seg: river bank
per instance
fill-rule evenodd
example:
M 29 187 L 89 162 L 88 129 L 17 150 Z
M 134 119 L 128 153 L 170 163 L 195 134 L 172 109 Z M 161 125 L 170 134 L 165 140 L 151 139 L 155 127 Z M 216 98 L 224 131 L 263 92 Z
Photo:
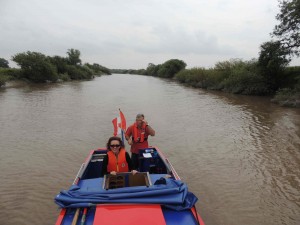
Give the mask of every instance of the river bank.
M 270 101 L 275 104 L 277 104 L 283 107 L 298 108 L 300 108 L 300 92 L 286 88 L 287 89 L 282 89 L 277 92 L 273 95 L 263 95 L 265 96 L 257 95 L 250 95 L 252 96 L 261 97 L 268 96 L 272 99 Z M 207 90 L 207 89 L 199 87 L 198 87 L 190 83 L 184 83 L 185 86 L 192 87 L 199 89 Z M 215 90 L 213 91 L 224 92 L 231 93 L 225 90 Z M 237 95 L 242 95 L 240 94 L 236 94 L 232 93 L 232 94 Z M 178 81 L 178 80 L 176 81 L 180 83 L 182 83 Z
M 33 83 L 30 82 L 21 80 L 12 80 L 14 81 L 9 81 L 5 83 L 5 85 L 0 88 L 18 88 L 27 86 Z
M 272 70 L 265 68 L 255 59 L 248 61 L 244 61 L 240 59 L 233 59 L 226 61 L 216 63 L 214 67 L 210 68 L 196 67 L 189 69 L 185 69 L 186 65 L 182 60 L 171 59 L 160 65 L 149 64 L 147 69 L 131 70 L 115 70 L 115 73 L 124 73 L 144 75 L 176 80 L 180 83 L 205 90 L 215 90 L 239 95 L 258 96 L 273 96 L 273 102 L 283 106 L 299 108 L 300 106 L 300 66 L 272 68 Z

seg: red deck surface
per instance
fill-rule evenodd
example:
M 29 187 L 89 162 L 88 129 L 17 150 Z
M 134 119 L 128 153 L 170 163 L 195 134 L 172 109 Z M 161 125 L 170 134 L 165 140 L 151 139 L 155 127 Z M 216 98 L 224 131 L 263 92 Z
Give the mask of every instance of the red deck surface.
M 160 205 L 101 205 L 97 206 L 95 214 L 94 225 L 142 225 L 140 224 L 147 225 L 166 225 L 166 224 Z

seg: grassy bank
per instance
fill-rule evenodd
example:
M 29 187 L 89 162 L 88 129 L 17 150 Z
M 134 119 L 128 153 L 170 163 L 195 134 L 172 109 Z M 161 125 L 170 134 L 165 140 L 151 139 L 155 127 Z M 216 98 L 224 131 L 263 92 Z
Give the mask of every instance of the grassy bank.
M 283 106 L 291 107 L 300 108 L 300 85 L 298 88 L 292 89 L 288 88 L 284 88 L 279 90 L 271 101 L 280 105 Z
M 288 67 L 284 69 L 280 75 L 277 75 L 276 80 L 272 79 L 262 74 L 258 66 L 256 61 L 249 61 L 233 60 L 218 63 L 215 67 L 210 69 L 200 68 L 195 68 L 182 70 L 176 74 L 175 73 L 174 79 L 181 83 L 198 88 L 223 91 L 236 94 L 251 95 L 263 96 L 268 95 L 274 96 L 272 102 L 277 103 L 283 106 L 296 107 L 300 107 L 300 67 Z
M 0 87 L 5 85 L 6 83 L 6 82 L 14 80 L 19 79 L 20 75 L 20 71 L 19 69 L 7 68 L 0 68 Z
M 52 80 L 48 80 L 46 76 L 45 78 L 42 73 L 37 74 L 33 72 L 34 73 L 29 73 L 35 75 L 34 78 L 38 77 L 40 79 L 33 79 L 31 74 L 29 77 L 27 73 L 22 70 L 23 69 L 7 68 L 0 68 L 0 87 L 1 87 L 5 86 L 7 82 L 16 81 L 24 81 L 28 83 L 37 83 L 54 82 L 58 82 L 74 80 L 88 80 L 92 79 L 96 76 L 99 76 L 107 74 L 101 71 L 97 71 L 95 72 L 94 70 L 83 67 L 76 66 L 69 66 L 67 72 L 63 73 L 56 73 L 55 77 L 56 78 Z

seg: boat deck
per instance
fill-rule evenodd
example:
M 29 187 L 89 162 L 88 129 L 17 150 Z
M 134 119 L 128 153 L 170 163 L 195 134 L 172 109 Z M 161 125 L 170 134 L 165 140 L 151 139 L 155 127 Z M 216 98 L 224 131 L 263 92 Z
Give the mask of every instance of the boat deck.
M 88 207 L 66 208 L 62 209 L 57 221 L 56 225 L 82 224 L 81 220 L 84 219 L 84 225 L 116 225 L 137 225 L 141 224 L 146 225 L 150 225 L 154 224 L 159 225 L 204 225 L 202 220 L 195 210 L 195 207 L 178 211 L 157 203 L 149 201 L 143 201 L 140 203 L 136 201 L 136 197 L 125 202 L 114 203 L 114 198 L 101 204 L 93 204 Z M 113 192 L 115 188 L 124 187 L 128 190 L 128 187 L 142 186 L 150 191 L 156 186 L 155 183 L 162 178 L 167 177 L 175 182 L 179 178 L 172 166 L 157 149 L 151 148 L 151 154 L 149 158 L 149 149 L 145 149 L 140 155 L 140 162 L 139 173 L 135 175 L 128 173 L 120 174 L 119 180 L 114 176 L 106 175 L 103 177 L 100 176 L 99 168 L 102 168 L 103 157 L 107 151 L 102 149 L 93 150 L 80 169 L 75 179 L 74 184 L 84 193 L 88 193 L 95 192 L 105 197 L 106 193 Z M 111 185 L 113 183 L 121 182 L 120 187 Z M 86 215 L 83 215 L 84 209 L 88 209 Z M 132 195 L 131 190 L 128 194 L 124 193 L 123 195 Z M 74 218 L 77 218 L 76 222 L 74 224 Z M 115 197 L 109 196 L 109 199 Z

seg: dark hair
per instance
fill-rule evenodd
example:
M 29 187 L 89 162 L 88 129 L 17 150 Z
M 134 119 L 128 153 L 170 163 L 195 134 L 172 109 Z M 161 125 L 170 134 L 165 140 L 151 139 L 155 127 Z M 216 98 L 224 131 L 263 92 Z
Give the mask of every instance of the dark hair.
M 120 137 L 114 136 L 112 137 L 110 137 L 108 141 L 106 147 L 107 145 L 107 150 L 110 150 L 110 145 L 113 140 L 115 140 L 119 141 L 120 147 L 120 148 L 124 148 L 125 147 L 123 142 L 122 141 Z
M 141 118 L 141 116 L 144 120 L 144 114 L 140 113 L 136 115 L 136 118 Z

